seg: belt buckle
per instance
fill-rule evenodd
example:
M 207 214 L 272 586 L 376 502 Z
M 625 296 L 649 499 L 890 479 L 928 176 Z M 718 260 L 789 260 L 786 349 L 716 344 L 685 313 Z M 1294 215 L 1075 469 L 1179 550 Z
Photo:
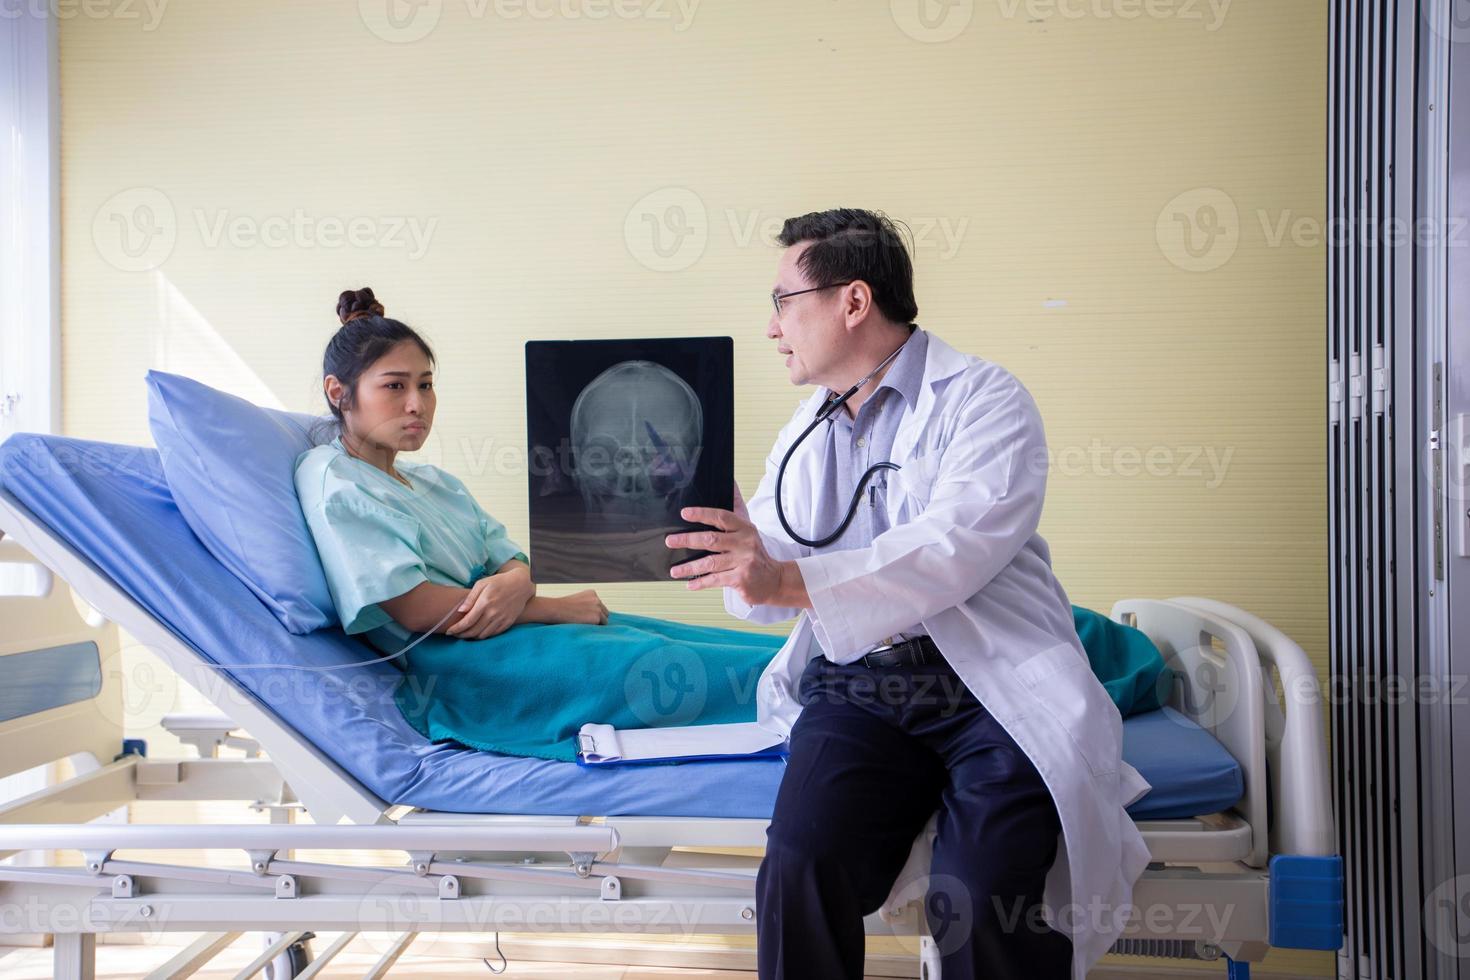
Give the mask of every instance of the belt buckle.
M 875 648 L 864 653 L 861 659 L 864 666 L 872 668 L 886 665 L 869 662 L 868 658 L 873 655 L 889 653 L 895 649 L 895 644 L 890 642 Z
M 923 663 L 922 659 L 916 660 L 914 655 L 923 656 L 917 645 L 917 641 L 911 638 L 888 644 L 867 652 L 863 658 L 865 665 L 870 667 L 879 666 L 902 666 L 906 664 Z M 890 663 L 876 664 L 868 662 L 868 656 L 885 654 L 892 658 Z

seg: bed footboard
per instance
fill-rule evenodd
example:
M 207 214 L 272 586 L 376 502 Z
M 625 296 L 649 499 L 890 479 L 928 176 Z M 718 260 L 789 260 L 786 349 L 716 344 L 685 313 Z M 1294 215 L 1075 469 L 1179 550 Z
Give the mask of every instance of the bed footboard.
M 1248 866 L 1265 868 L 1269 857 L 1268 790 L 1263 678 L 1260 659 L 1247 631 L 1222 616 L 1167 600 L 1125 599 L 1113 605 L 1112 619 L 1139 629 L 1153 641 L 1174 673 L 1174 686 L 1165 702 L 1215 736 L 1241 766 L 1245 793 L 1233 809 L 1253 830 Z
M 1274 810 L 1269 842 L 1272 853 L 1317 856 L 1336 854 L 1336 839 L 1331 800 L 1331 786 L 1325 774 L 1330 773 L 1322 692 L 1314 667 L 1301 647 L 1271 624 L 1247 612 L 1216 600 L 1194 597 L 1178 597 L 1171 600 L 1228 619 L 1247 631 L 1266 672 L 1264 688 L 1265 744 Z M 1270 676 L 1273 669 L 1281 684 L 1280 699 Z

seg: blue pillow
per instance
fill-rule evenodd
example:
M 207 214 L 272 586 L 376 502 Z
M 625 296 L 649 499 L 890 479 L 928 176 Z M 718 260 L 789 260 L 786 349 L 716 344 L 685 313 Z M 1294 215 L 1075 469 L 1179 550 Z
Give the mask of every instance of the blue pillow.
M 318 555 L 294 488 L 294 466 L 297 456 L 312 447 L 311 429 L 319 420 L 311 415 L 266 409 L 188 378 L 155 370 L 148 372 L 149 420 L 170 492 L 187 523 L 215 558 L 241 580 L 291 633 L 304 634 L 338 621 Z

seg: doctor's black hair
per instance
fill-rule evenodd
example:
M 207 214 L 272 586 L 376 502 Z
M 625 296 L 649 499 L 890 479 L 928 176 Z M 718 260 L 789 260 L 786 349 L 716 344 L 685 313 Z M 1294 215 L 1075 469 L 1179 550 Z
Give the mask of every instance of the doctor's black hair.
M 860 280 L 871 286 L 875 303 L 882 314 L 894 323 L 907 325 L 916 319 L 918 311 L 913 286 L 913 266 L 908 250 L 894 222 L 885 214 L 862 209 L 840 208 L 787 218 L 777 239 L 779 245 L 789 247 L 805 241 L 814 243 L 802 253 L 797 264 L 813 285 Z
M 366 287 L 356 290 L 345 290 L 338 297 L 336 311 L 342 325 L 328 343 L 323 358 L 323 379 L 330 374 L 336 376 L 345 390 L 339 404 L 334 405 L 327 398 L 328 408 L 338 429 L 344 421 L 343 411 L 355 407 L 357 381 L 379 359 L 399 343 L 410 341 L 417 344 L 433 366 L 435 357 L 428 343 L 413 329 L 399 320 L 386 317 L 384 307 L 375 297 L 371 288 Z

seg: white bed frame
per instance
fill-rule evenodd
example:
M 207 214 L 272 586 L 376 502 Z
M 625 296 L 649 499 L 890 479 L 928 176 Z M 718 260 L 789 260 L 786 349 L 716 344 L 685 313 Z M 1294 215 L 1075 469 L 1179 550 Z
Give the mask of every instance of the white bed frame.
M 86 640 L 99 646 L 104 683 L 93 699 L 0 722 L 0 776 L 66 757 L 81 760 L 76 777 L 0 807 L 0 855 L 81 852 L 81 865 L 0 866 L 0 933 L 53 935 L 56 977 L 92 977 L 96 935 L 111 932 L 203 932 L 158 974 L 186 977 L 246 931 L 268 934 L 246 977 L 272 964 L 276 980 L 302 968 L 305 930 L 342 933 L 297 975 L 312 976 L 358 933 L 394 933 L 369 976 L 382 976 L 421 933 L 754 933 L 756 855 L 702 853 L 674 848 L 762 848 L 767 820 L 751 819 L 449 814 L 396 806 L 377 797 L 197 654 L 8 493 L 0 489 L 0 562 L 27 568 L 34 595 L 0 595 L 0 657 Z M 1148 633 L 1180 675 L 1170 703 L 1216 735 L 1244 769 L 1246 796 L 1231 810 L 1193 819 L 1141 822 L 1154 862 L 1136 886 L 1134 914 L 1117 951 L 1180 958 L 1225 958 L 1235 978 L 1269 949 L 1273 854 L 1332 855 L 1335 849 L 1323 717 L 1315 672 L 1301 649 L 1269 624 L 1220 602 L 1182 598 L 1119 601 L 1111 615 Z M 199 758 L 159 759 L 123 753 L 122 708 L 126 680 L 119 668 L 118 625 L 155 653 L 181 678 L 217 702 L 221 716 L 173 716 L 164 723 L 199 752 Z M 269 824 L 156 826 L 88 823 L 135 800 L 235 800 L 271 815 Z M 922 916 L 923 881 L 900 877 L 884 907 L 864 920 L 868 934 L 914 936 L 919 960 L 901 964 L 895 975 L 939 978 L 939 958 Z M 228 867 L 120 860 L 119 850 L 194 850 L 232 848 L 246 858 Z M 404 852 L 406 863 L 389 867 L 293 859 L 295 849 Z M 226 746 L 246 749 L 244 757 L 221 757 Z M 561 951 L 524 954 L 555 960 Z M 294 822 L 303 809 L 313 824 Z

